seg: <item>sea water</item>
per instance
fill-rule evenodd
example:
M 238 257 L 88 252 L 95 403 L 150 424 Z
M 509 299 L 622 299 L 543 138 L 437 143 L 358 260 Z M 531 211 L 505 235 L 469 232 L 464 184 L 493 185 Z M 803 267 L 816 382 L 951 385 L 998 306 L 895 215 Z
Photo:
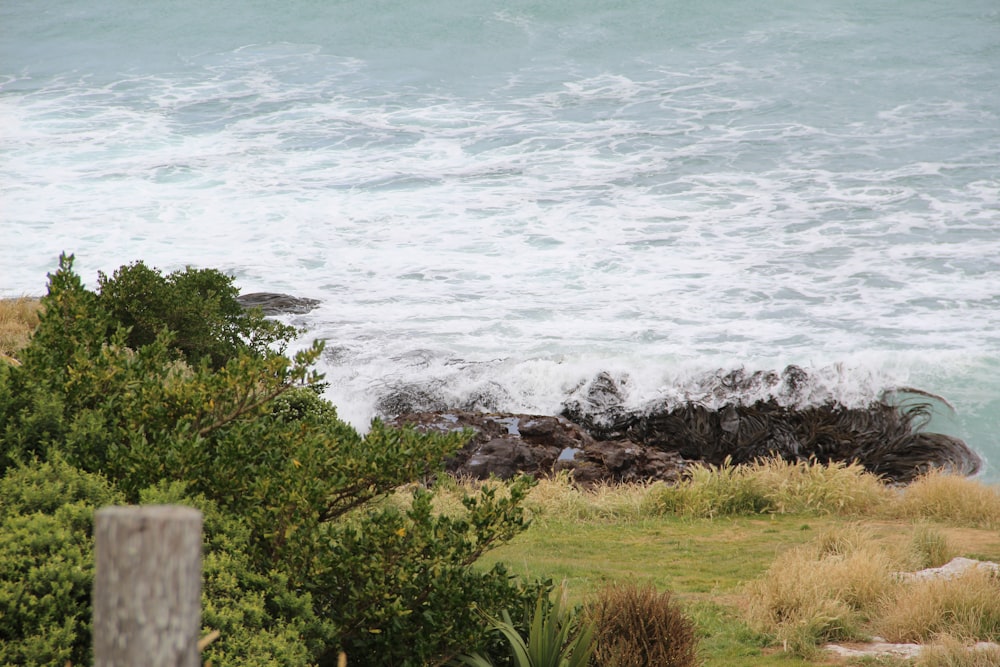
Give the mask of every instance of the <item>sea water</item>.
M 0 10 L 0 295 L 40 294 L 62 251 L 72 253 L 86 282 L 138 258 L 167 272 L 188 266 L 222 268 L 243 291 L 279 291 L 322 300 L 320 308 L 289 320 L 328 342 L 321 366 L 341 415 L 362 429 L 402 390 L 415 403 L 551 413 L 602 370 L 622 382 L 630 407 L 685 400 L 715 401 L 719 374 L 802 366 L 812 377 L 803 401 L 863 404 L 890 388 L 915 387 L 944 397 L 931 428 L 964 438 L 988 460 L 983 478 L 1000 481 L 1000 9 L 995 0 L 656 0 L 423 0 L 293 0 L 289 2 L 194 0 L 4 0 Z

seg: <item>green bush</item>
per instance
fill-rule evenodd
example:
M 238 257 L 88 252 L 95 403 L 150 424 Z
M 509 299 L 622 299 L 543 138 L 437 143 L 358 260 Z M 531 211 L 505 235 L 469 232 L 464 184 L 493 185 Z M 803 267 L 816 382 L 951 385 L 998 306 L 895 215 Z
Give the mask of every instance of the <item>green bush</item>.
M 493 614 L 522 605 L 528 589 L 499 568 L 479 573 L 472 566 L 484 551 L 508 540 L 527 526 L 520 505 L 532 482 L 523 479 L 466 497 L 463 517 L 441 517 L 431 512 L 432 491 L 419 491 L 403 509 L 373 510 L 389 492 L 438 473 L 445 458 L 463 445 L 465 434 L 423 434 L 410 429 L 391 429 L 376 420 L 364 436 L 337 418 L 336 409 L 317 394 L 321 378 L 310 368 L 323 349 L 320 342 L 290 358 L 282 353 L 295 331 L 234 309 L 235 289 L 221 273 L 187 270 L 164 278 L 139 262 L 101 279 L 100 295 L 86 290 L 65 255 L 51 277 L 40 323 L 18 366 L 0 366 L 0 472 L 60 461 L 85 473 L 103 473 L 124 502 L 150 502 L 152 491 L 206 508 L 220 519 L 205 522 L 211 548 L 206 552 L 207 624 L 216 623 L 223 634 L 215 651 L 224 664 L 301 664 L 331 660 L 342 649 L 355 664 L 414 665 L 438 662 L 462 651 L 485 648 L 492 640 L 474 604 Z M 25 625 L 14 634 L 26 636 L 33 631 Z M 42 511 L 51 518 L 62 505 Z
M 368 513 L 361 519 L 327 527 L 319 560 L 328 566 L 315 574 L 310 584 L 320 615 L 338 620 L 341 643 L 337 648 L 346 652 L 350 661 L 362 664 L 419 665 L 433 658 L 455 652 L 456 648 L 483 645 L 483 621 L 477 610 L 518 609 L 528 589 L 512 586 L 506 570 L 500 563 L 485 573 L 469 568 L 484 551 L 511 538 L 525 527 L 519 505 L 533 482 L 524 476 L 509 486 L 510 494 L 500 498 L 493 489 L 484 489 L 478 497 L 467 497 L 464 502 L 467 511 L 464 519 L 435 515 L 432 510 L 433 493 L 417 489 L 406 512 L 392 507 Z M 345 591 L 353 608 L 344 608 Z
M 100 476 L 79 471 L 59 460 L 10 471 L 0 481 L 0 581 L 0 665 L 88 664 L 91 659 L 90 624 L 90 604 L 93 579 L 93 512 L 96 507 L 121 501 L 121 496 Z
M 250 528 L 240 517 L 224 513 L 204 495 L 191 495 L 182 482 L 160 483 L 139 493 L 141 504 L 168 504 L 194 507 L 202 511 L 204 548 L 202 563 L 202 636 L 216 629 L 221 634 L 203 653 L 203 661 L 228 667 L 241 666 L 293 667 L 314 662 L 312 657 L 332 638 L 332 628 L 314 615 L 310 594 L 291 588 L 286 574 L 277 569 L 263 572 L 256 569 L 245 549 L 250 540 Z
M 171 345 L 192 365 L 206 360 L 215 368 L 220 368 L 243 351 L 266 352 L 270 345 L 287 340 L 296 333 L 294 328 L 265 318 L 260 310 L 244 310 L 237 300 L 239 290 L 233 284 L 232 278 L 216 270 L 187 268 L 165 276 L 140 261 L 120 268 L 110 277 L 100 273 L 98 302 L 108 313 L 115 324 L 128 328 L 127 345 L 134 349 L 153 343 L 164 329 L 172 333 Z

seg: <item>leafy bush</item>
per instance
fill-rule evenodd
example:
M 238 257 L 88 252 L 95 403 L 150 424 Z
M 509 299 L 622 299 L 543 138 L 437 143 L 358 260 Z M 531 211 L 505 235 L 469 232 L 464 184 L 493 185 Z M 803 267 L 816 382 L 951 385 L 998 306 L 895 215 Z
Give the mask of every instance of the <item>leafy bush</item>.
M 333 629 L 315 615 L 309 594 L 290 587 L 287 575 L 279 570 L 261 571 L 255 568 L 244 547 L 250 542 L 250 527 L 237 516 L 223 513 L 214 502 L 199 494 L 191 495 L 183 482 L 159 483 L 140 492 L 140 504 L 165 504 L 190 506 L 202 511 L 204 548 L 202 560 L 202 636 L 216 629 L 220 636 L 208 646 L 202 655 L 203 661 L 226 666 L 292 667 L 313 662 L 312 656 L 331 639 Z
M 698 645 L 695 624 L 672 598 L 669 592 L 658 593 L 652 586 L 639 586 L 630 584 L 607 587 L 600 591 L 589 607 L 589 614 L 596 629 L 595 661 L 604 667 L 693 667 L 699 663 L 697 649 Z
M 89 664 L 91 657 L 90 626 L 90 604 L 93 579 L 93 512 L 96 507 L 121 501 L 121 496 L 99 475 L 85 473 L 57 460 L 52 462 L 9 471 L 0 481 L 0 579 L 0 665 Z
M 265 319 L 260 309 L 246 311 L 237 300 L 239 290 L 233 284 L 232 278 L 216 270 L 187 268 L 165 276 L 140 261 L 120 268 L 111 277 L 99 273 L 99 303 L 110 315 L 114 323 L 128 329 L 126 344 L 134 349 L 153 343 L 165 329 L 172 334 L 171 347 L 182 353 L 186 361 L 194 365 L 206 359 L 214 368 L 220 368 L 243 351 L 265 353 L 270 345 L 286 341 L 295 334 L 295 328 Z
M 419 491 L 400 507 L 375 510 L 378 501 L 400 487 L 438 473 L 444 458 L 464 444 L 464 434 L 428 434 L 388 428 L 376 420 L 364 437 L 337 417 L 335 408 L 318 395 L 320 377 L 310 368 L 323 349 L 320 342 L 290 358 L 281 353 L 297 332 L 236 309 L 232 280 L 215 272 L 187 270 L 164 278 L 139 262 L 101 279 L 101 294 L 87 291 L 65 255 L 51 278 L 40 321 L 19 367 L 0 363 L 0 472 L 61 461 L 85 473 L 103 473 L 123 501 L 134 503 L 167 497 L 205 507 L 208 539 L 214 545 L 206 554 L 207 620 L 224 632 L 214 652 L 228 664 L 295 664 L 332 659 L 344 648 L 352 661 L 372 665 L 415 665 L 444 660 L 460 651 L 485 647 L 491 641 L 474 602 L 491 613 L 520 606 L 532 587 L 519 586 L 502 567 L 479 573 L 471 567 L 484 551 L 509 539 L 527 526 L 520 505 L 532 483 L 526 479 L 467 495 L 462 516 L 440 516 L 432 511 L 433 491 Z M 35 631 L 26 625 L 11 632 L 26 637 Z M 43 511 L 50 517 L 63 510 L 63 504 Z
M 345 652 L 350 660 L 364 664 L 417 665 L 436 656 L 446 656 L 458 647 L 483 645 L 482 620 L 476 609 L 498 611 L 519 607 L 528 590 L 511 586 L 506 569 L 499 564 L 483 574 L 469 568 L 485 550 L 508 540 L 525 526 L 518 506 L 532 483 L 524 476 L 512 484 L 506 497 L 498 497 L 492 489 L 486 489 L 477 497 L 465 498 L 466 518 L 435 515 L 432 510 L 432 492 L 417 489 L 406 512 L 389 507 L 340 524 L 327 526 L 321 537 L 324 548 L 318 549 L 318 566 L 305 586 L 313 593 L 319 615 L 338 620 L 340 643 L 336 648 Z M 345 608 L 345 598 L 351 600 L 351 608 Z

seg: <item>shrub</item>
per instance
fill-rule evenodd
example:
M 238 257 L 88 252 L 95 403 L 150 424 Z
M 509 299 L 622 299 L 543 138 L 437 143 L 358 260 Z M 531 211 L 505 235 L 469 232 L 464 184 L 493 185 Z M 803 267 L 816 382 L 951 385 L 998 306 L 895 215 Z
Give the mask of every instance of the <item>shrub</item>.
M 499 564 L 484 573 L 469 568 L 483 552 L 520 532 L 524 526 L 519 505 L 532 482 L 524 476 L 508 487 L 510 492 L 503 498 L 487 487 L 479 495 L 465 497 L 466 517 L 458 518 L 434 514 L 432 492 L 416 488 L 409 508 L 402 512 L 394 507 L 375 510 L 343 523 L 327 525 L 320 535 L 317 566 L 301 584 L 312 593 L 318 616 L 337 621 L 339 642 L 326 657 L 332 659 L 336 651 L 344 650 L 350 660 L 369 665 L 419 665 L 438 657 L 453 654 L 458 647 L 481 648 L 486 640 L 478 608 L 497 615 L 503 609 L 519 608 L 529 589 L 512 586 L 505 567 Z
M 261 571 L 255 568 L 244 547 L 250 542 L 250 528 L 239 517 L 222 512 L 216 504 L 202 495 L 189 493 L 184 482 L 159 483 L 140 492 L 140 504 L 168 504 L 194 507 L 202 512 L 204 547 L 202 561 L 202 637 L 215 629 L 221 634 L 202 653 L 203 662 L 237 667 L 294 667 L 313 663 L 313 654 L 332 640 L 333 628 L 315 615 L 310 595 L 290 587 L 287 575 L 279 570 Z
M 687 617 L 668 592 L 658 593 L 652 586 L 618 585 L 601 589 L 587 609 L 596 630 L 594 659 L 599 664 L 606 667 L 692 667 L 698 663 L 696 628 L 692 620 Z
M 110 277 L 99 273 L 99 305 L 111 315 L 112 327 L 122 326 L 128 330 L 125 344 L 134 349 L 153 343 L 164 330 L 171 332 L 171 348 L 178 350 L 189 363 L 194 364 L 206 360 L 215 368 L 220 368 L 244 350 L 264 355 L 270 345 L 287 341 L 296 333 L 294 328 L 265 318 L 259 309 L 247 311 L 237 301 L 239 290 L 233 284 L 232 278 L 214 269 L 194 269 L 190 267 L 165 276 L 140 261 L 120 268 Z
M 213 272 L 186 271 L 161 280 L 158 273 L 137 263 L 101 280 L 102 294 L 87 291 L 72 269 L 72 258 L 64 256 L 51 277 L 41 319 L 18 367 L 0 363 L 0 471 L 61 460 L 85 473 L 103 472 L 126 503 L 147 500 L 150 486 L 167 493 L 178 482 L 187 496 L 224 517 L 215 535 L 234 534 L 206 556 L 207 585 L 219 587 L 211 612 L 229 636 L 214 650 L 230 663 L 255 655 L 256 664 L 293 664 L 305 658 L 322 661 L 347 648 L 353 661 L 371 665 L 418 665 L 489 644 L 489 634 L 472 607 L 475 601 L 492 614 L 521 604 L 530 587 L 519 586 L 501 566 L 482 573 L 471 567 L 484 551 L 508 540 L 528 525 L 520 508 L 531 482 L 524 479 L 468 495 L 462 517 L 437 516 L 431 511 L 433 492 L 418 492 L 397 508 L 371 509 L 396 489 L 440 472 L 443 460 L 465 443 L 463 434 L 422 434 L 410 429 L 391 429 L 376 420 L 364 437 L 337 417 L 335 408 L 317 394 L 320 378 L 310 367 L 322 351 L 320 342 L 290 358 L 281 353 L 295 331 L 231 309 L 234 293 L 230 279 Z
M 121 501 L 121 497 L 100 475 L 84 473 L 58 461 L 10 470 L 0 481 L 0 582 L 0 665 L 89 664 L 91 657 L 90 603 L 93 578 L 93 512 L 96 507 Z

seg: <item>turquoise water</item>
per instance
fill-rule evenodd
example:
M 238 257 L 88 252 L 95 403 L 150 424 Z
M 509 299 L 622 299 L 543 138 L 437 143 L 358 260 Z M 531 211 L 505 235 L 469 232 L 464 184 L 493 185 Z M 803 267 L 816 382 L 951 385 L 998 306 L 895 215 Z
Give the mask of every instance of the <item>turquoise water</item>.
M 363 428 L 385 396 L 402 386 L 419 389 L 430 403 L 551 412 L 599 370 L 628 378 L 630 404 L 713 398 L 713 376 L 718 369 L 779 369 L 794 362 L 812 371 L 809 401 L 865 402 L 889 387 L 915 386 L 948 399 L 932 427 L 964 438 L 988 459 L 986 479 L 1000 479 L 1000 333 L 1000 9 L 993 0 L 882 2 L 346 2 L 11 2 L 0 6 L 0 293 L 39 293 L 61 250 L 74 252 L 85 279 L 139 258 L 168 271 L 192 264 L 229 270 L 244 290 L 286 291 L 323 300 L 321 308 L 295 321 L 328 340 L 329 394 L 346 418 Z

